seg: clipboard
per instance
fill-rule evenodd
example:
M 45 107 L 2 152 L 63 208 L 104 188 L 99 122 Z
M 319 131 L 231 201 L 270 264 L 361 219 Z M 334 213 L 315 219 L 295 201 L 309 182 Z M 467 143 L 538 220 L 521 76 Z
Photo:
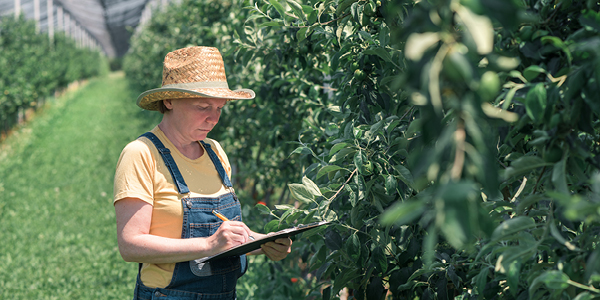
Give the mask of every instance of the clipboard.
M 285 229 L 267 234 L 265 237 L 233 247 L 227 250 L 212 256 L 199 259 L 194 261 L 198 263 L 207 263 L 214 260 L 231 256 L 237 256 L 245 254 L 257 249 L 263 244 L 281 238 L 291 237 L 311 229 L 312 229 L 331 223 L 328 221 L 322 221 L 296 226 L 291 228 Z

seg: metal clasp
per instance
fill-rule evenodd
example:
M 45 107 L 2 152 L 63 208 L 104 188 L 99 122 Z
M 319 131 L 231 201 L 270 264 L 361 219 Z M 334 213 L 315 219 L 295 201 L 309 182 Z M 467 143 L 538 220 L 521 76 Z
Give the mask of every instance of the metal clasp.
M 238 198 L 233 187 L 231 186 L 229 187 L 228 188 L 228 189 L 232 194 L 235 200 L 238 201 Z
M 190 209 L 191 209 L 193 205 L 190 199 L 188 198 L 191 198 L 191 192 L 189 192 L 184 196 L 182 197 L 182 201 L 184 201 L 189 210 Z

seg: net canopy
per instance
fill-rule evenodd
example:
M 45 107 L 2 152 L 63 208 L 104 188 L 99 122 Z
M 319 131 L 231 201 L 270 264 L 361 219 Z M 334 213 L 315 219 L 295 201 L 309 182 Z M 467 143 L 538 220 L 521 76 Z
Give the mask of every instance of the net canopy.
M 150 16 L 153 9 L 166 6 L 171 0 L 0 0 L 0 15 L 4 16 L 11 15 L 16 16 L 21 15 L 28 19 L 36 20 L 40 31 L 50 33 L 63 31 L 68 35 L 79 40 L 82 45 L 99 48 L 109 57 L 119 57 L 125 54 L 129 47 L 129 39 L 138 25 Z

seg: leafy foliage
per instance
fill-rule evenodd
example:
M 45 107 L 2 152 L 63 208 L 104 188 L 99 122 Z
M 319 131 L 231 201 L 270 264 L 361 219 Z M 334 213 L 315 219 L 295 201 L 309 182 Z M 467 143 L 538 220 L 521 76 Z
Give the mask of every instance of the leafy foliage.
M 307 266 L 315 290 L 325 298 L 336 297 L 342 288 L 349 288 L 356 299 L 381 299 L 389 295 L 395 299 L 591 299 L 599 297 L 598 221 L 600 209 L 599 106 L 593 96 L 600 93 L 599 3 L 595 1 L 545 0 L 521 0 L 499 1 L 479 0 L 445 1 L 362 0 L 244 1 L 247 9 L 221 15 L 220 21 L 205 25 L 214 36 L 192 32 L 163 49 L 163 53 L 185 45 L 214 43 L 225 53 L 230 81 L 259 91 L 256 101 L 232 104 L 224 115 L 234 115 L 219 136 L 245 178 L 266 187 L 288 183 L 289 192 L 271 189 L 280 195 L 277 205 L 258 205 L 258 209 L 276 219 L 266 225 L 268 231 L 299 222 L 324 219 L 332 220 L 335 225 L 307 237 L 312 243 L 297 243 L 296 253 Z M 182 30 L 195 19 L 177 19 L 167 14 L 159 24 L 146 31 L 148 49 L 167 36 L 160 32 Z M 185 2 L 171 12 L 214 7 Z
M 0 58 L 0 67 L 3 71 L 0 75 L 0 120 L 2 124 L 1 131 L 8 131 L 15 122 L 19 110 L 38 106 L 40 101 L 52 95 L 57 89 L 66 87 L 69 83 L 101 74 L 107 71 L 106 61 L 99 52 L 77 48 L 74 42 L 61 33 L 55 35 L 52 43 L 44 33 L 36 33 L 35 22 L 22 17 L 17 19 L 11 16 L 5 16 L 0 19 L 0 50 L 2 54 Z

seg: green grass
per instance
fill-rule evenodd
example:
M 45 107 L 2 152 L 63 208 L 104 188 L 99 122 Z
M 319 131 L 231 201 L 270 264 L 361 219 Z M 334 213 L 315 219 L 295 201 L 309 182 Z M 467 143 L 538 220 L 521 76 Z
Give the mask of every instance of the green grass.
M 138 266 L 122 261 L 117 249 L 114 211 L 112 199 L 114 169 L 121 150 L 128 142 L 156 124 L 156 117 L 145 114 L 134 104 L 137 95 L 130 92 L 122 74 L 111 74 L 110 76 L 91 80 L 84 86 L 57 99 L 50 99 L 49 104 L 28 124 L 20 128 L 0 145 L 0 299 L 130 299 Z

